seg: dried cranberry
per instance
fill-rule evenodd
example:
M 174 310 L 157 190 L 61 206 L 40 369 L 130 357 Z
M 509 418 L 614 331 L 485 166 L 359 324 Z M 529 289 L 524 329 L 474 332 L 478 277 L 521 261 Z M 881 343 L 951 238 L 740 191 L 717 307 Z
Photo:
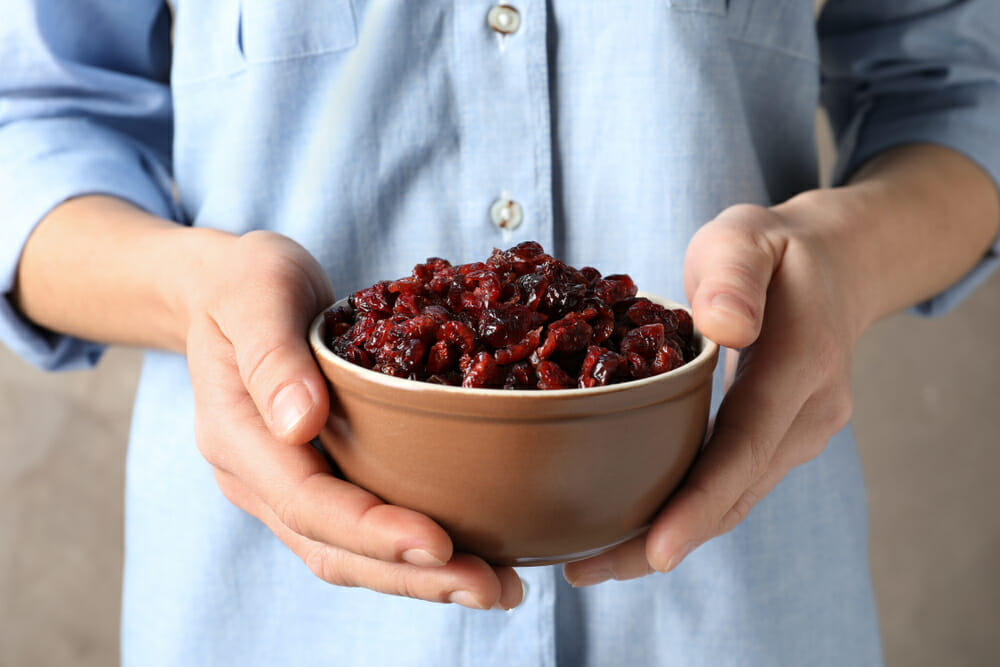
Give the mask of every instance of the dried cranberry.
M 500 304 L 485 310 L 479 320 L 478 333 L 481 338 L 490 345 L 499 348 L 506 346 L 523 338 L 532 322 L 532 311 L 523 305 L 515 304 Z
M 432 280 L 433 277 L 444 270 L 451 267 L 451 263 L 444 259 L 435 257 L 427 258 L 426 263 L 415 265 L 412 275 L 425 285 Z
M 403 293 L 397 298 L 393 307 L 393 313 L 405 315 L 407 317 L 413 317 L 420 314 L 426 305 L 426 299 L 418 294 L 414 293 Z
M 624 373 L 628 367 L 626 358 L 610 350 L 597 346 L 590 346 L 582 364 L 578 378 L 578 386 L 582 388 L 607 385 L 612 379 Z
M 637 354 L 647 359 L 651 359 L 664 344 L 664 328 L 662 324 L 656 323 L 641 326 L 628 332 L 623 338 L 620 345 L 620 351 L 627 356 Z
M 511 263 L 512 270 L 520 276 L 531 271 L 542 261 L 548 258 L 541 245 L 536 242 L 530 241 L 520 243 L 506 252 L 506 256 Z
M 653 374 L 657 374 L 664 373 L 679 367 L 685 363 L 680 349 L 668 342 L 663 345 L 658 351 L 650 367 Z
M 503 389 L 534 389 L 537 383 L 537 377 L 533 367 L 527 362 L 521 361 L 510 366 L 505 379 Z
M 476 334 L 469 326 L 461 322 L 455 321 L 451 321 L 445 323 L 440 326 L 437 332 L 437 339 L 450 342 L 456 345 L 462 353 L 469 353 L 476 347 Z
M 549 284 L 549 278 L 543 275 L 534 273 L 529 273 L 520 276 L 516 282 L 520 296 L 520 301 L 525 305 L 533 310 L 537 310 L 539 304 Z
M 613 274 L 597 280 L 591 287 L 592 295 L 612 305 L 626 298 L 635 296 L 637 292 L 637 288 L 632 280 L 629 276 L 620 274 Z
M 573 379 L 557 364 L 548 360 L 540 362 L 535 369 L 538 378 L 537 383 L 538 389 L 562 389 L 571 388 L 575 386 Z
M 549 324 L 545 342 L 538 350 L 538 357 L 544 360 L 557 351 L 564 352 L 571 352 L 584 349 L 589 345 L 592 339 L 593 328 L 585 321 L 571 315 Z
M 342 304 L 324 313 L 324 322 L 328 336 L 340 336 L 349 330 L 353 322 L 354 310 L 346 304 Z
M 538 348 L 540 341 L 542 328 L 540 327 L 531 331 L 519 342 L 497 350 L 495 357 L 498 363 L 503 364 L 508 364 L 518 362 L 529 357 Z
M 396 324 L 390 319 L 385 319 L 378 322 L 373 330 L 362 343 L 363 347 L 371 353 L 375 353 L 384 347 L 389 339 L 389 333 Z
M 352 307 L 365 312 L 388 313 L 392 311 L 392 298 L 387 288 L 387 281 L 381 281 L 370 287 L 357 292 L 350 298 L 349 302 Z
M 481 351 L 474 357 L 466 370 L 462 383 L 462 387 L 472 387 L 495 388 L 502 386 L 505 378 L 504 373 L 489 352 Z
M 417 277 L 412 276 L 392 281 L 387 284 L 387 289 L 390 293 L 409 294 L 419 294 L 424 291 L 424 281 Z

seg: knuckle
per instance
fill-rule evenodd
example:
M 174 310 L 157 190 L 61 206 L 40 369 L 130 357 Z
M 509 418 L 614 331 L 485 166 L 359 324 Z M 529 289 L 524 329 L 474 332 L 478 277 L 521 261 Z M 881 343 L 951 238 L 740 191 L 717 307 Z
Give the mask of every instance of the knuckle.
M 781 219 L 769 209 L 755 204 L 741 203 L 728 207 L 717 218 L 727 223 L 730 231 L 736 237 L 729 240 L 738 241 L 745 245 L 751 245 L 757 250 L 769 257 L 775 256 L 777 248 L 772 237 L 781 225 Z
M 853 413 L 853 396 L 849 390 L 844 389 L 836 393 L 831 406 L 831 421 L 829 425 L 832 429 L 831 435 L 838 432 L 846 426 L 850 420 Z
M 748 203 L 739 203 L 730 206 L 723 210 L 717 217 L 717 219 L 727 221 L 733 226 L 745 232 L 755 228 L 767 225 L 773 216 L 769 210 L 759 205 Z
M 839 374 L 843 365 L 843 353 L 842 344 L 832 336 L 824 335 L 816 338 L 812 343 L 811 355 L 816 373 L 823 378 L 832 378 Z
M 337 562 L 333 550 L 322 544 L 315 544 L 309 548 L 303 560 L 311 572 L 317 577 L 333 585 L 342 586 L 352 586 L 353 584 L 347 580 Z
M 324 544 L 315 544 L 310 547 L 303 560 L 313 575 L 334 586 L 343 586 L 347 588 L 356 588 L 360 585 L 351 575 L 349 568 L 345 567 L 344 559 L 339 551 Z
M 722 497 L 714 487 L 711 481 L 699 476 L 686 482 L 683 488 L 683 501 L 697 519 L 697 527 L 695 531 L 697 537 L 711 537 L 711 533 L 721 521 L 720 517 L 724 516 L 729 507 L 729 501 Z
M 816 437 L 812 438 L 804 439 L 789 445 L 777 458 L 777 462 L 781 468 L 786 472 L 798 466 L 805 464 L 819 456 L 825 449 L 827 442 L 827 438 L 823 437 Z
M 245 233 L 240 237 L 240 241 L 244 244 L 254 246 L 260 244 L 262 245 L 272 243 L 286 238 L 276 232 L 265 230 L 252 230 Z
M 740 475 L 744 482 L 748 483 L 761 477 L 769 466 L 776 444 L 740 424 L 727 420 L 722 422 L 717 421 L 715 433 L 725 432 L 725 437 L 741 443 L 746 453 L 746 457 L 739 457 L 744 461 Z
M 840 385 L 827 391 L 821 400 L 818 410 L 818 427 L 824 437 L 824 441 L 841 430 L 848 424 L 853 413 L 853 397 L 848 386 Z
M 228 471 L 229 467 L 226 456 L 223 451 L 218 445 L 218 438 L 209 426 L 205 425 L 201 420 L 196 420 L 195 429 L 195 434 L 196 444 L 201 455 L 213 468 Z
M 238 364 L 244 384 L 252 390 L 259 382 L 268 379 L 269 370 L 281 356 L 288 344 L 284 341 L 266 343 L 260 340 L 260 344 L 252 344 L 242 349 L 242 358 Z
M 394 593 L 400 596 L 417 599 L 424 597 L 420 594 L 421 587 L 418 580 L 421 574 L 417 571 L 408 569 L 404 569 L 399 572 L 394 583 Z
M 216 479 L 217 485 L 224 497 L 232 504 L 242 509 L 246 510 L 245 503 L 244 490 L 241 484 L 233 477 L 227 474 L 216 472 Z
M 802 460 L 799 461 L 799 465 L 812 460 L 819 456 L 824 450 L 827 443 L 827 439 L 819 438 L 808 442 L 802 447 Z
M 752 488 L 746 490 L 737 500 L 729 510 L 722 518 L 718 524 L 716 534 L 719 535 L 729 532 L 746 519 L 754 506 L 759 502 L 760 498 L 756 491 Z
M 360 553 L 376 557 L 380 550 L 374 536 L 378 533 L 376 526 L 384 504 L 374 497 L 369 497 L 358 509 L 357 517 L 354 523 L 352 534 L 356 536 L 359 541 Z
M 683 485 L 683 493 L 687 502 L 694 507 L 711 507 L 715 502 L 715 496 L 707 480 L 702 476 L 697 476 L 690 479 Z
M 749 469 L 747 472 L 747 478 L 753 480 L 762 476 L 767 469 L 771 461 L 773 448 L 770 443 L 758 438 L 750 437 L 747 441 L 747 448 L 749 456 Z
M 300 500 L 299 487 L 295 487 L 282 498 L 273 509 L 279 521 L 295 534 L 302 534 L 302 524 L 300 516 L 300 511 L 301 505 Z

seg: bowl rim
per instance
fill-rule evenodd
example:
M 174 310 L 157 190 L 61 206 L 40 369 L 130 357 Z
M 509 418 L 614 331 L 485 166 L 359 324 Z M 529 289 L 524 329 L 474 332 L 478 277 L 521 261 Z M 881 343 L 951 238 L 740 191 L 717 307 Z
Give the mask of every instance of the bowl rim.
M 504 398 L 509 401 L 526 400 L 582 398 L 633 390 L 670 381 L 678 381 L 687 376 L 702 373 L 705 366 L 717 358 L 718 345 L 694 329 L 695 339 L 701 342 L 701 350 L 695 358 L 676 369 L 650 377 L 597 387 L 544 390 L 519 390 L 458 387 L 395 377 L 374 371 L 352 363 L 335 354 L 323 343 L 324 313 L 346 302 L 349 297 L 343 297 L 321 310 L 310 326 L 308 338 L 314 354 L 355 377 L 358 381 L 377 384 L 384 387 L 405 392 L 420 392 L 423 396 L 462 397 Z M 681 303 L 646 292 L 639 291 L 636 295 L 672 309 L 682 309 L 691 314 L 690 308 Z

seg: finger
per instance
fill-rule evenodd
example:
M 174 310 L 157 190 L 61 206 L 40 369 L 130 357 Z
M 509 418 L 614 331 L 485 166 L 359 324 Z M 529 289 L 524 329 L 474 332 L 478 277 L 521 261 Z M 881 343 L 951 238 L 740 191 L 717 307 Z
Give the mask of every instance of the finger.
M 829 439 L 843 428 L 849 422 L 853 404 L 849 388 L 849 380 L 846 375 L 841 382 L 832 384 L 812 395 L 803 406 L 773 456 L 766 470 L 739 498 L 721 520 L 716 534 L 723 534 L 733 529 L 749 515 L 750 510 L 776 486 L 792 469 L 817 457 L 824 450 Z
M 501 584 L 501 594 L 498 602 L 494 604 L 492 608 L 497 609 L 510 610 L 520 605 L 524 600 L 527 589 L 525 585 L 513 567 L 505 566 L 494 566 L 493 568 L 499 579 Z
M 564 577 L 574 587 L 590 586 L 610 580 L 626 580 L 645 576 L 654 572 L 646 556 L 646 534 L 644 533 L 606 552 L 590 558 L 565 564 L 563 571 Z
M 767 335 L 756 345 L 744 351 L 737 377 L 715 420 L 712 435 L 685 480 L 654 522 L 649 534 L 647 549 L 649 562 L 658 571 L 668 571 L 691 549 L 718 533 L 721 521 L 749 487 L 768 470 L 773 457 L 807 398 L 813 394 L 818 381 L 812 374 L 803 372 L 795 357 L 785 356 L 780 337 Z
M 244 282 L 237 288 L 255 298 L 230 298 L 217 305 L 214 318 L 221 332 L 234 347 L 236 363 L 242 380 L 269 429 L 278 439 L 290 444 L 303 444 L 318 434 L 329 410 L 329 400 L 325 381 L 313 357 L 307 341 L 307 330 L 316 313 L 333 301 L 333 291 L 326 276 L 307 252 L 289 239 L 273 234 L 255 233 L 241 238 L 243 260 L 252 266 L 243 270 Z
M 308 538 L 371 557 L 391 562 L 405 561 L 425 566 L 434 566 L 448 561 L 452 553 L 452 544 L 445 531 L 428 517 L 412 510 L 385 504 L 377 497 L 356 486 L 332 476 L 322 455 L 311 447 L 288 447 L 276 441 L 263 424 L 253 403 L 247 396 L 233 366 L 227 362 L 224 351 L 232 349 L 218 341 L 216 345 L 204 344 L 189 352 L 189 363 L 199 371 L 191 375 L 196 405 L 196 425 L 199 447 L 209 463 L 239 479 L 284 522 L 287 528 Z M 226 415 L 223 421 L 215 415 Z
M 783 248 L 768 232 L 776 225 L 774 214 L 764 208 L 741 204 L 725 210 L 714 220 L 700 228 L 688 245 L 684 269 L 685 291 L 691 304 L 694 323 L 706 337 L 725 347 L 744 348 L 756 340 L 761 328 L 768 285 L 782 258 Z
M 230 473 L 244 482 L 288 530 L 313 540 L 386 562 L 406 562 L 427 567 L 441 566 L 452 557 L 452 543 L 446 532 L 430 518 L 415 511 L 389 504 L 359 487 L 331 475 L 321 455 L 310 447 L 284 447 L 248 430 L 239 435 L 248 446 L 242 456 L 230 462 Z
M 366 588 L 379 592 L 437 602 L 451 602 L 475 609 L 509 608 L 521 602 L 522 586 L 513 568 L 499 568 L 495 570 L 479 558 L 466 554 L 456 554 L 447 564 L 437 568 L 422 568 L 407 564 L 387 563 L 311 540 L 289 529 L 268 506 L 251 493 L 245 492 L 240 498 L 247 505 L 244 509 L 261 519 L 265 525 L 295 553 L 299 556 L 316 576 L 334 585 Z
M 829 386 L 825 390 L 814 393 L 803 406 L 767 463 L 756 477 L 742 490 L 730 495 L 735 498 L 728 509 L 722 513 L 716 525 L 706 533 L 690 539 L 675 538 L 675 545 L 667 547 L 658 542 L 664 539 L 663 530 L 653 531 L 647 546 L 647 556 L 659 571 L 673 570 L 696 546 L 711 538 L 728 532 L 744 521 L 758 502 L 771 492 L 790 470 L 811 460 L 821 453 L 829 439 L 847 423 L 851 409 L 850 395 L 846 384 Z M 670 552 L 669 556 L 664 560 L 663 553 Z

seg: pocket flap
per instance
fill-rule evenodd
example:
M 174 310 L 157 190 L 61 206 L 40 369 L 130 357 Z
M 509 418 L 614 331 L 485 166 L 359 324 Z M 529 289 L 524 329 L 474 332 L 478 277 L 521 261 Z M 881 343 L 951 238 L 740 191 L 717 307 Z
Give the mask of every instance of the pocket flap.
M 247 62 L 269 62 L 322 54 L 352 48 L 357 42 L 357 33 L 351 0 L 326 0 L 319 2 L 308 0 L 242 0 L 240 27 L 240 43 Z
M 725 15 L 727 7 L 727 0 L 667 0 L 670 7 L 679 11 L 697 12 L 721 15 Z

